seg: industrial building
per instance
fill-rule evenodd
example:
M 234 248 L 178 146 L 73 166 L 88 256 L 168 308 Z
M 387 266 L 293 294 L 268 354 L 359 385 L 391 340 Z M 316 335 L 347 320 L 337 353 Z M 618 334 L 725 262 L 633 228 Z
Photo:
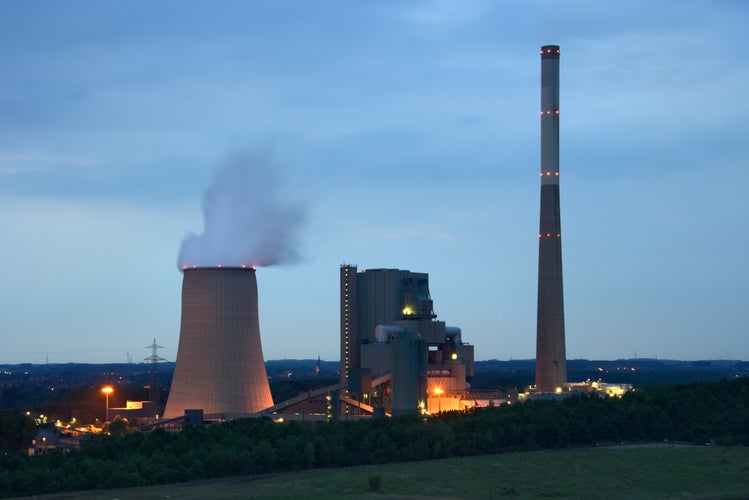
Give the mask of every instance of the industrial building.
M 202 409 L 205 415 L 218 415 L 225 418 L 262 412 L 267 415 L 290 414 L 317 398 L 315 405 L 326 408 L 327 417 L 432 413 L 503 402 L 497 396 L 470 394 L 470 383 L 474 368 L 474 347 L 463 341 L 461 329 L 437 320 L 430 293 L 428 274 L 396 269 L 370 269 L 359 271 L 356 266 L 344 264 L 340 268 L 340 383 L 273 406 L 263 362 L 257 314 L 257 287 L 254 268 L 208 268 L 184 269 L 182 319 L 178 357 L 164 418 L 180 417 L 188 410 Z M 541 50 L 541 175 L 535 392 L 540 393 L 559 393 L 567 386 L 565 343 L 559 188 L 559 45 L 544 45 Z
M 431 413 L 462 408 L 476 404 L 469 396 L 469 382 L 473 373 L 474 347 L 462 341 L 460 328 L 448 326 L 443 321 L 437 321 L 429 289 L 429 274 L 397 269 L 370 269 L 358 272 L 356 266 L 343 264 L 340 269 L 340 315 L 341 377 L 346 386 L 349 397 L 358 401 L 367 401 L 374 411 L 395 415 L 423 412 Z
M 273 405 L 265 368 L 259 329 L 257 281 L 254 269 L 247 267 L 237 268 L 221 267 L 209 268 L 183 268 L 182 310 L 179 345 L 173 378 L 164 414 L 165 419 L 183 417 L 187 410 L 202 410 L 204 418 L 229 419 L 256 413 Z

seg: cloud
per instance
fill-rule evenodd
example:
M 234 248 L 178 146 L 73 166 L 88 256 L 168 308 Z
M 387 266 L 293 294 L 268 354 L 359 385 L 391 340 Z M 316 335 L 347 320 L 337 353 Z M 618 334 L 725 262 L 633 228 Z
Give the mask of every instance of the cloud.
M 449 23 L 470 21 L 480 17 L 489 8 L 485 2 L 477 1 L 451 0 L 427 0 L 415 6 L 410 6 L 400 11 L 401 16 L 408 21 L 418 24 L 428 26 L 444 25 Z
M 46 171 L 62 167 L 84 167 L 92 165 L 92 161 L 85 158 L 53 153 L 48 153 L 40 151 L 9 151 L 7 152 L 0 152 L 0 174 L 9 175 L 21 174 L 31 172 Z

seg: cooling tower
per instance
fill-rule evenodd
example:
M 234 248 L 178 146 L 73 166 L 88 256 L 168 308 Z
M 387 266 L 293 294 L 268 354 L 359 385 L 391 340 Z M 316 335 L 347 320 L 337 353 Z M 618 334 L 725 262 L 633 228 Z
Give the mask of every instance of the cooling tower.
M 566 383 L 566 365 L 561 243 L 561 225 L 559 189 L 559 68 L 560 48 L 554 44 L 541 47 L 541 184 L 539 246 L 536 366 L 536 392 L 553 392 Z
M 273 405 L 265 369 L 259 329 L 257 283 L 254 268 L 191 268 L 183 271 L 181 330 L 174 374 L 163 418 L 181 417 L 186 409 L 202 409 L 205 415 L 222 414 L 223 418 L 232 418 L 260 411 Z

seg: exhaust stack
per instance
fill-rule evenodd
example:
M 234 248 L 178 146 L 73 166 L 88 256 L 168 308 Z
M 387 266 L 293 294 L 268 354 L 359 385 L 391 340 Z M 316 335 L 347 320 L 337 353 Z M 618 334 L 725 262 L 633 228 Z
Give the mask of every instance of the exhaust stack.
M 538 285 L 536 365 L 536 392 L 554 392 L 562 388 L 567 383 L 562 267 L 559 180 L 559 71 L 560 49 L 558 45 L 546 45 L 541 48 L 541 178 Z

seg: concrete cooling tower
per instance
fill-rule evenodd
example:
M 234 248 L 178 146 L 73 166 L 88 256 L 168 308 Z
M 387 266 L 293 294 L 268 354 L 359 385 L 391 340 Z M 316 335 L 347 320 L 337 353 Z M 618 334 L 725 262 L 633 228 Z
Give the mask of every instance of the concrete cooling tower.
M 181 329 L 176 364 L 164 416 L 170 418 L 182 416 L 186 410 L 201 409 L 206 417 L 233 418 L 260 411 L 273 405 L 262 354 L 259 328 L 257 284 L 255 272 L 253 268 L 187 268 L 183 273 Z

